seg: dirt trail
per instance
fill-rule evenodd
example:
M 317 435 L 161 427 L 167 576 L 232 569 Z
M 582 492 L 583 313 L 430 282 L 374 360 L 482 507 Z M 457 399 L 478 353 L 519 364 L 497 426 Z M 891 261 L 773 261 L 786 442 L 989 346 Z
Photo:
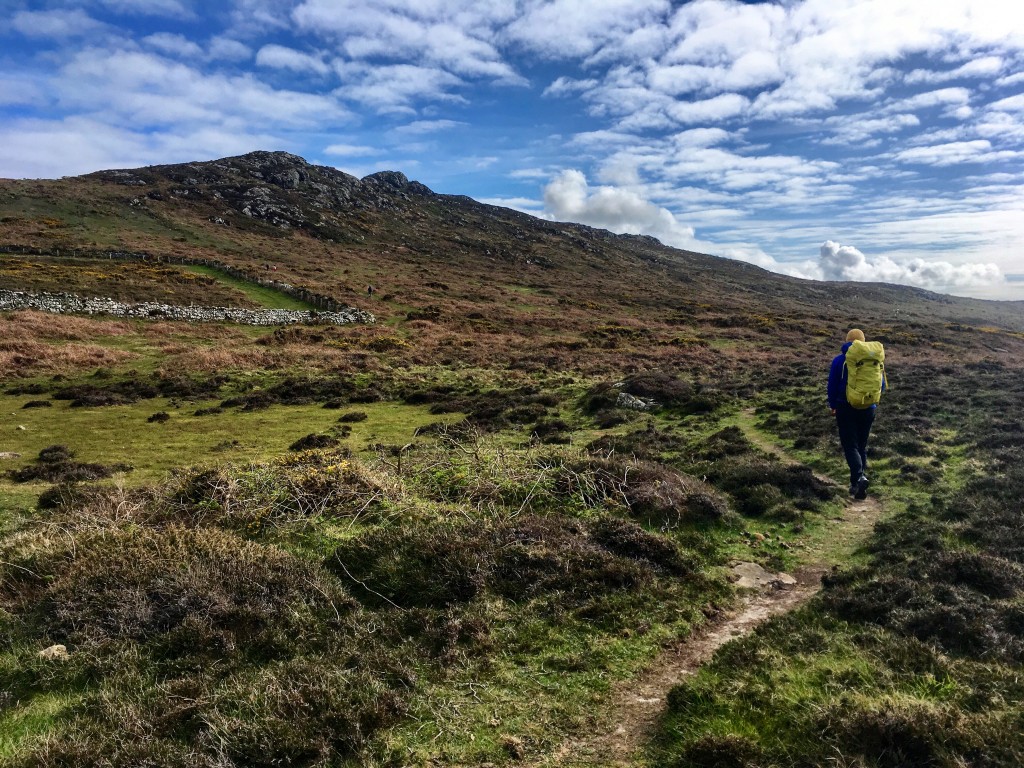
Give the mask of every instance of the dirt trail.
M 531 764 L 538 768 L 600 766 L 639 768 L 646 763 L 640 751 L 654 736 L 658 720 L 664 710 L 668 691 L 710 660 L 716 650 L 734 638 L 747 634 L 763 621 L 794 609 L 809 600 L 820 588 L 821 575 L 832 565 L 812 549 L 807 549 L 808 564 L 793 573 L 797 584 L 787 587 L 769 586 L 756 593 L 749 593 L 734 611 L 709 623 L 694 635 L 663 651 L 646 672 L 617 686 L 603 715 L 592 734 L 568 740 L 553 753 Z M 850 541 L 863 541 L 884 511 L 877 499 L 870 497 L 864 501 L 846 500 L 842 516 L 836 518 L 830 533 Z M 752 430 L 752 424 L 740 424 L 752 442 L 784 461 L 793 462 L 783 449 Z M 742 412 L 748 420 L 753 414 L 753 410 Z M 832 483 L 832 479 L 821 476 L 822 480 Z

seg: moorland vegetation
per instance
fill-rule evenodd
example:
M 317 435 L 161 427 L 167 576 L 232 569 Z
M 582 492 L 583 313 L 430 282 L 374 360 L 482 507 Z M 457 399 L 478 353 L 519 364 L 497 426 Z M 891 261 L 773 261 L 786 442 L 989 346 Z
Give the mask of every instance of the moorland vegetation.
M 751 560 L 773 571 L 825 570 L 824 590 L 803 608 L 727 645 L 696 677 L 673 690 L 658 733 L 635 763 L 667 766 L 1016 765 L 1023 762 L 1024 546 L 1020 539 L 1024 314 L 1021 305 L 958 299 L 895 286 L 808 283 L 767 273 L 750 266 L 444 196 L 391 172 L 357 180 L 280 152 L 210 162 L 105 173 L 59 181 L 0 182 L 0 240 L 27 252 L 0 254 L 2 287 L 233 306 L 267 305 L 277 299 L 218 272 L 100 259 L 104 249 L 211 260 L 280 279 L 374 312 L 373 326 L 259 328 L 10 312 L 0 317 L 0 762 L 11 766 L 554 765 L 564 739 L 608 725 L 611 691 L 738 605 L 728 566 Z M 827 366 L 848 326 L 886 343 L 890 385 L 879 414 L 869 461 L 885 517 L 866 541 L 845 535 L 843 468 L 823 394 Z

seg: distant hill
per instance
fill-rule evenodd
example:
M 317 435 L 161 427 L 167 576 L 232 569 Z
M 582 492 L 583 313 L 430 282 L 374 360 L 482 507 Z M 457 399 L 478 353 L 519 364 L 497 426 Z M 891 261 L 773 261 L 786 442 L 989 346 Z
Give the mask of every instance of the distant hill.
M 283 152 L 255 152 L 214 161 L 106 171 L 61 180 L 0 181 L 0 245 L 59 251 L 99 252 L 112 249 L 216 259 L 236 267 L 276 271 L 280 279 L 356 303 L 371 284 L 397 314 L 412 317 L 427 308 L 438 318 L 486 320 L 490 327 L 527 333 L 553 328 L 585 330 L 600 322 L 736 325 L 762 331 L 784 321 L 786 335 L 795 340 L 824 335 L 853 322 L 897 334 L 911 328 L 913 339 L 926 339 L 949 328 L 997 327 L 1014 332 L 1024 331 L 1024 302 L 994 302 L 950 297 L 910 287 L 880 284 L 814 282 L 778 275 L 742 262 L 667 247 L 651 237 L 620 235 L 576 224 L 551 222 L 463 197 L 439 194 L 395 171 L 381 172 L 360 179 Z

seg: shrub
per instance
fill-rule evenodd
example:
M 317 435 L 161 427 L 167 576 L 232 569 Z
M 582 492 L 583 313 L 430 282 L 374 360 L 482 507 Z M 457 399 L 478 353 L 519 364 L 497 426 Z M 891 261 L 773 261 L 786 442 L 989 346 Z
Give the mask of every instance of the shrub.
M 304 451 L 314 449 L 322 449 L 335 447 L 340 444 L 338 439 L 329 435 L 313 433 L 305 436 L 295 441 L 289 446 L 289 450 L 294 451 Z
M 98 645 L 109 641 L 165 639 L 176 633 L 175 650 L 188 655 L 201 653 L 215 637 L 217 656 L 233 650 L 274 656 L 293 651 L 295 638 L 305 632 L 305 625 L 317 615 L 323 621 L 351 609 L 354 604 L 338 583 L 312 566 L 276 548 L 240 539 L 231 533 L 210 529 L 186 529 L 171 527 L 165 530 L 113 529 L 79 537 L 74 544 L 75 559 L 53 563 L 50 581 L 34 614 L 52 636 L 71 643 Z
M 15 482 L 26 482 L 43 481 L 65 485 L 78 482 L 96 480 L 110 477 L 119 472 L 131 471 L 132 467 L 126 464 L 106 465 L 95 463 L 84 463 L 73 461 L 74 453 L 64 445 L 53 445 L 41 450 L 34 465 L 11 471 L 9 475 Z
M 817 478 L 809 467 L 801 465 L 788 465 L 769 458 L 745 455 L 722 460 L 711 468 L 709 474 L 716 486 L 730 494 L 736 502 L 737 511 L 746 516 L 759 516 L 767 514 L 787 514 L 785 507 L 792 500 L 800 509 L 815 509 L 823 502 L 837 497 L 841 492 L 837 487 Z
M 351 411 L 340 416 L 338 420 L 341 423 L 358 423 L 367 420 L 368 416 L 365 412 L 357 411 Z
M 606 503 L 623 504 L 631 516 L 664 528 L 677 526 L 684 522 L 719 520 L 727 515 L 728 509 L 723 499 L 711 486 L 690 476 L 653 462 L 612 458 L 589 457 L 583 461 L 566 464 L 559 477 L 558 492 L 567 497 L 579 496 L 588 507 Z
M 295 453 L 275 461 L 239 467 L 229 465 L 212 469 L 195 468 L 178 472 L 148 512 L 149 520 L 187 520 L 193 525 L 215 525 L 255 534 L 270 526 L 282 525 L 319 515 L 334 516 L 373 516 L 400 492 L 382 477 L 351 457 L 347 449 L 332 450 L 309 450 Z
M 599 605 L 605 596 L 651 583 L 663 576 L 687 576 L 693 571 L 674 543 L 627 521 L 601 518 L 589 524 L 571 520 L 530 515 L 507 522 L 456 525 L 448 523 L 423 524 L 412 530 L 393 528 L 373 531 L 341 544 L 324 564 L 329 570 L 352 581 L 354 593 L 367 605 L 380 606 L 388 602 L 406 608 L 444 609 L 465 605 L 492 593 L 519 602 L 535 599 L 554 600 L 561 606 Z

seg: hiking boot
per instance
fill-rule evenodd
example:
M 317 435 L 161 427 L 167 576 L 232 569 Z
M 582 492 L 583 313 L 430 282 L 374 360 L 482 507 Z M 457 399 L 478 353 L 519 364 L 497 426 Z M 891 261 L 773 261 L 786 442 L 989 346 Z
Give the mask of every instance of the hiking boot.
M 857 491 L 857 487 L 856 483 L 854 483 L 850 485 L 849 494 L 852 498 L 856 493 Z
M 861 475 L 854 487 L 854 498 L 858 500 L 862 500 L 867 498 L 867 490 L 869 483 L 867 476 Z

